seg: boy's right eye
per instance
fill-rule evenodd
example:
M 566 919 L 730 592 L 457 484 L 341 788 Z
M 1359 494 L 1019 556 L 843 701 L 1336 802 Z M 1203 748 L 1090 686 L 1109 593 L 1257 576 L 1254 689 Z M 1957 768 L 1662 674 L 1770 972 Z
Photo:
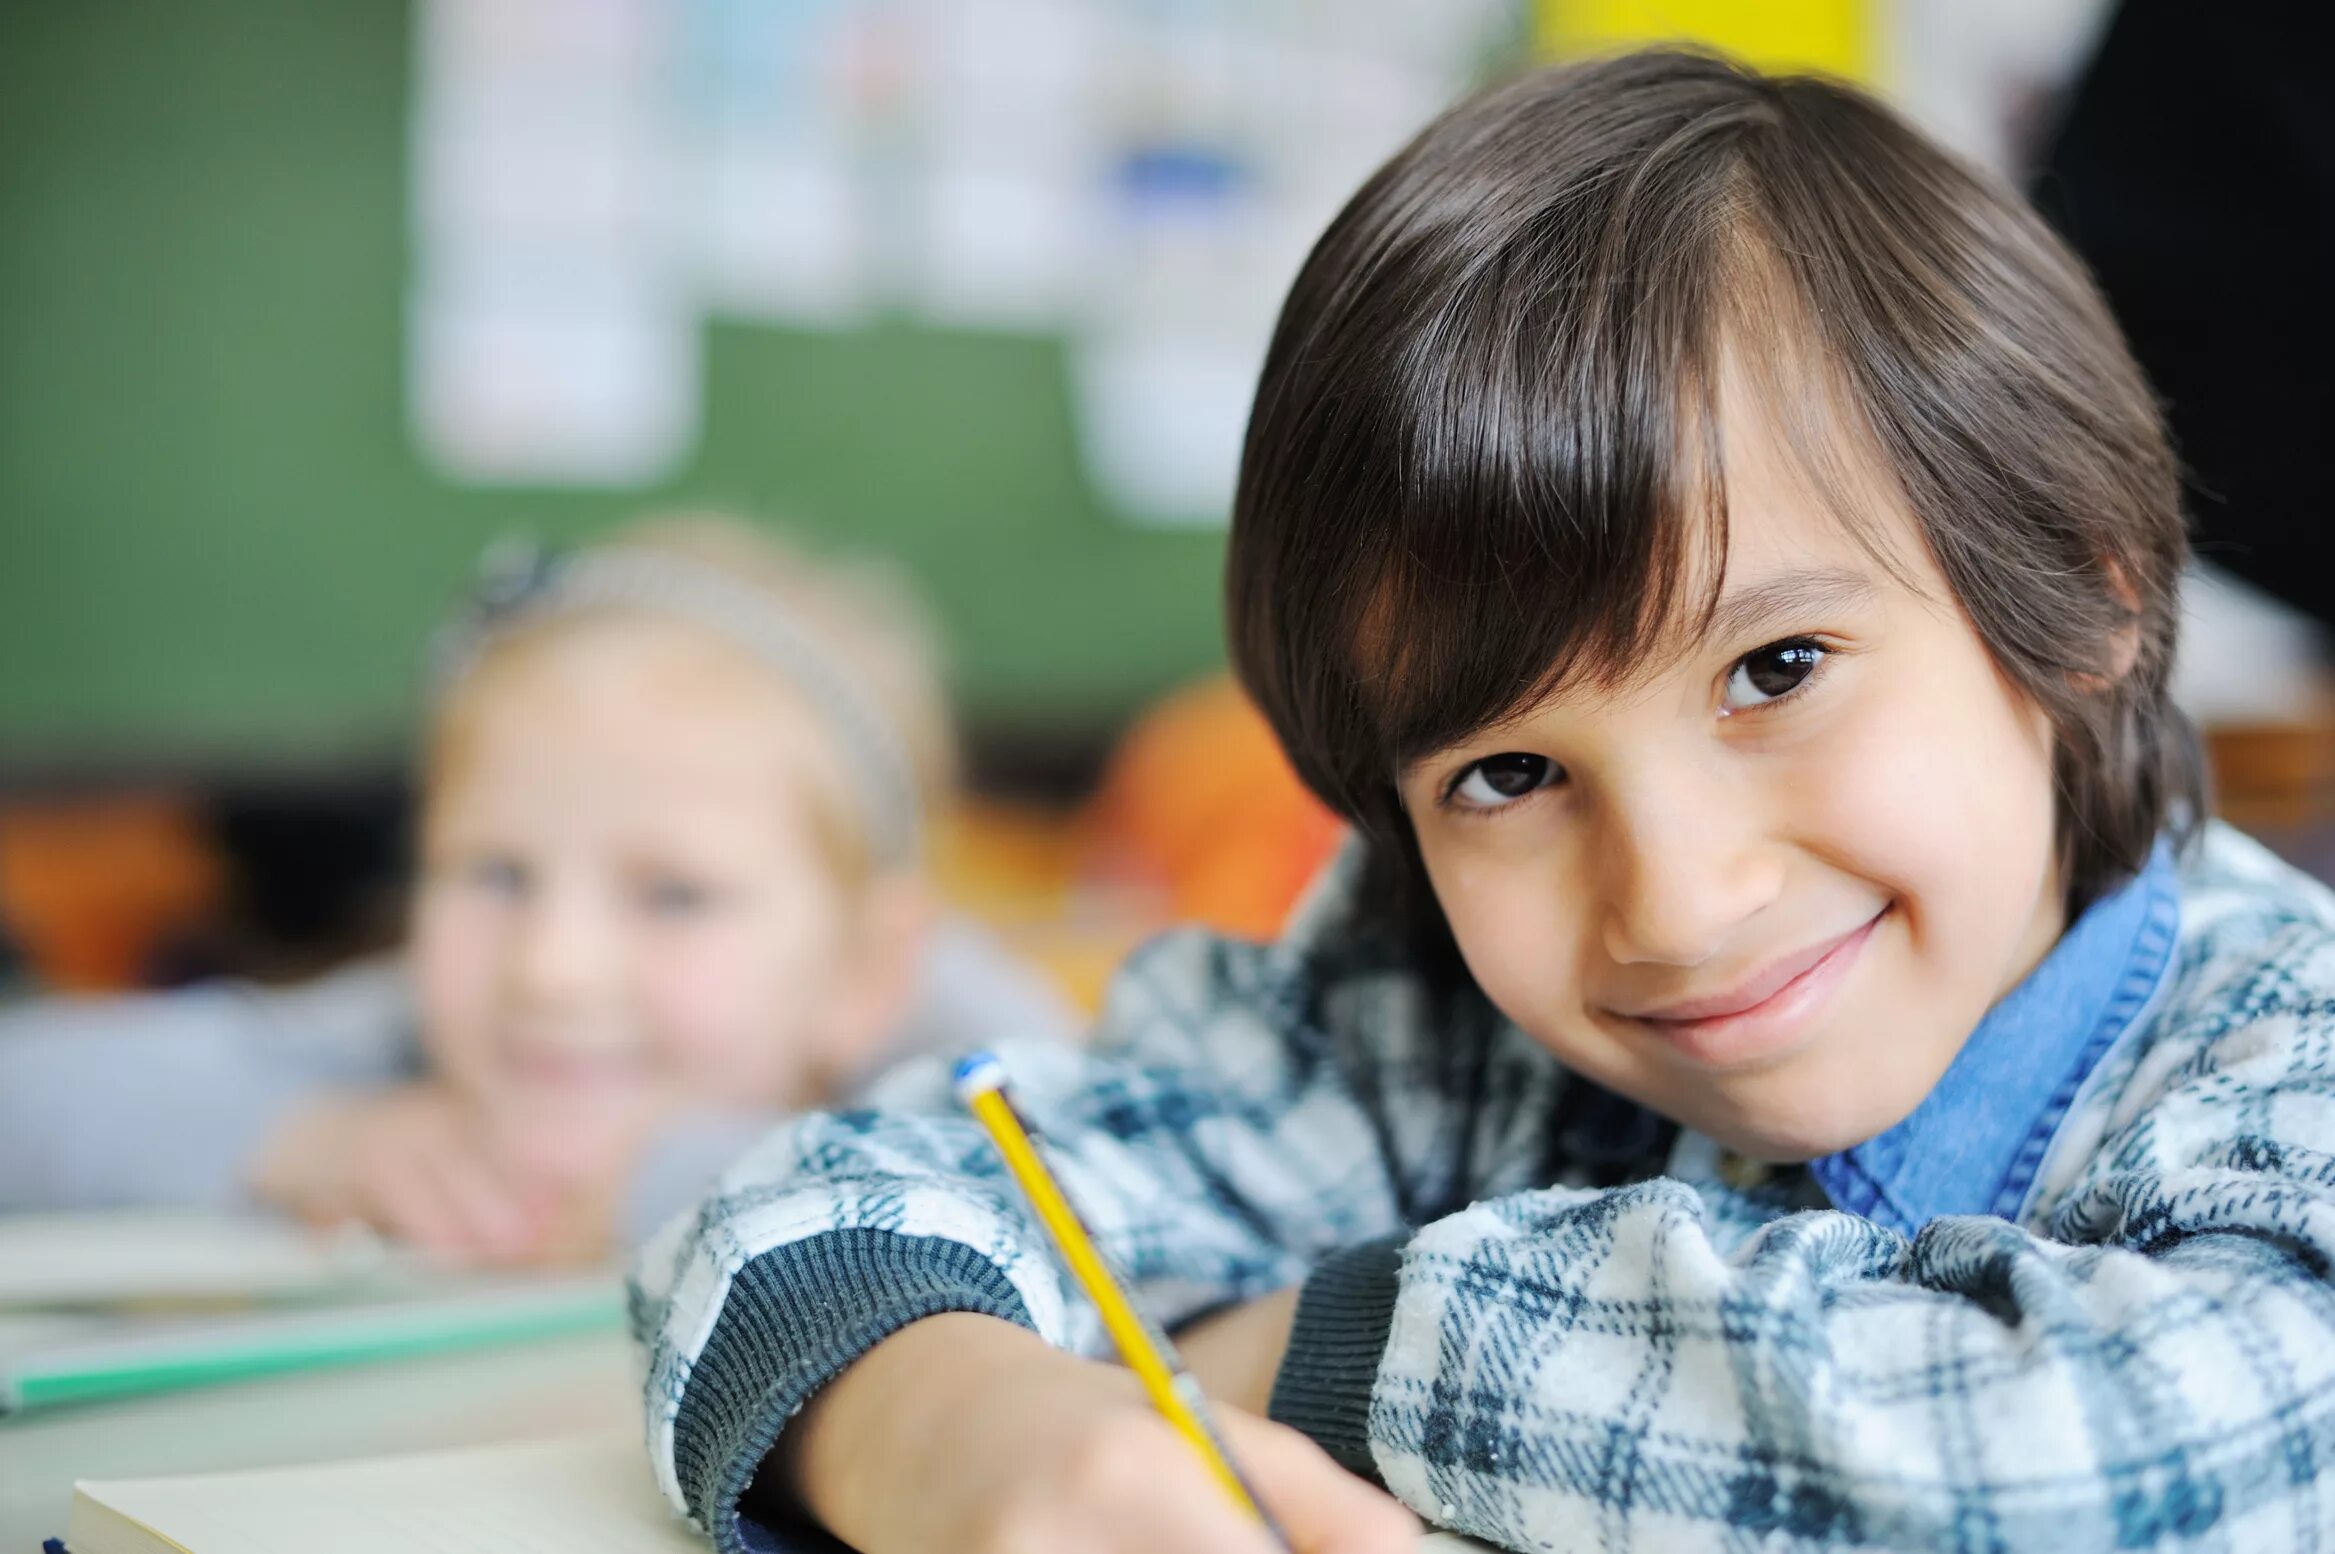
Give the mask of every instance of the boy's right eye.
M 1461 810 L 1484 811 L 1502 808 L 1556 781 L 1562 770 L 1548 758 L 1521 752 L 1506 752 L 1476 761 L 1466 768 L 1447 790 L 1446 802 Z

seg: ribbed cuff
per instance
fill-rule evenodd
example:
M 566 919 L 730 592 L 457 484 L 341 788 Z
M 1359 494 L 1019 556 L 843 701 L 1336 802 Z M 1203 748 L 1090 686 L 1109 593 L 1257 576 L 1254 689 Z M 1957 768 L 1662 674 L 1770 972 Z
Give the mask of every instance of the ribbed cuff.
M 1018 1294 L 993 1263 L 962 1243 L 874 1230 L 849 1228 L 772 1249 L 749 1262 L 734 1276 L 720 1316 L 690 1369 L 674 1424 L 674 1468 L 689 1507 L 723 1554 L 809 1554 L 843 1547 L 762 1487 L 749 1513 L 740 1504 L 783 1429 L 814 1393 L 881 1341 L 923 1316 L 969 1311 L 1032 1326 Z
M 1405 1233 L 1341 1250 L 1319 1263 L 1302 1288 L 1288 1344 L 1269 1402 L 1269 1417 L 1305 1433 L 1346 1469 L 1374 1480 L 1379 1476 L 1369 1445 L 1368 1414 L 1373 1388 L 1388 1341 L 1397 1297 Z

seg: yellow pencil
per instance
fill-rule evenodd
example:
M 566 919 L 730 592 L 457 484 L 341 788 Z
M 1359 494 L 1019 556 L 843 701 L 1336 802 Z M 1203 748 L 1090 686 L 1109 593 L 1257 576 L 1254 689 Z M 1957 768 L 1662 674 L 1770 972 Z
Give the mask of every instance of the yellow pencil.
M 1037 1150 L 1035 1132 L 1010 1099 L 1002 1065 L 989 1053 L 975 1053 L 960 1061 L 954 1074 L 957 1097 L 988 1132 L 1072 1274 L 1097 1309 L 1125 1364 L 1140 1380 L 1152 1405 L 1196 1452 L 1235 1503 L 1259 1521 L 1286 1547 L 1286 1542 L 1237 1468 L 1207 1413 L 1199 1384 L 1182 1365 L 1167 1337 L 1137 1309 L 1094 1243 L 1090 1232 Z

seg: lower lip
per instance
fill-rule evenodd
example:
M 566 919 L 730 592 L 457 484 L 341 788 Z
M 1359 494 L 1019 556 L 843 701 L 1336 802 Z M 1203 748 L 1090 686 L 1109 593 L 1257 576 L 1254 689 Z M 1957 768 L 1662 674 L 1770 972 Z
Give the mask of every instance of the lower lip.
M 1822 1008 L 1852 968 L 1885 912 L 1851 934 L 1808 969 L 1755 1006 L 1726 1015 L 1693 1020 L 1642 1019 L 1640 1023 L 1697 1065 L 1715 1069 L 1741 1068 L 1780 1056 L 1798 1045 L 1811 1018 Z

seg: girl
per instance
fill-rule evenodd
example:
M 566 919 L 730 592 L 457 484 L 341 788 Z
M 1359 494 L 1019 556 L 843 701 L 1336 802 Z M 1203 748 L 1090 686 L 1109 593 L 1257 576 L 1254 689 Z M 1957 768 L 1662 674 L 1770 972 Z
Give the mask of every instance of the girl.
M 742 526 L 702 519 L 649 524 L 568 558 L 524 558 L 493 571 L 475 609 L 443 640 L 424 760 L 420 869 L 406 954 L 287 992 L 224 987 L 94 1004 L 45 1002 L 0 1016 L 0 1209 L 261 1202 L 322 1222 L 356 1219 L 456 1261 L 588 1260 L 688 1204 L 719 1164 L 787 1110 L 846 1098 L 899 1053 L 1070 1030 L 1064 1007 L 966 926 L 940 918 L 920 868 L 920 826 L 947 795 L 951 763 L 939 688 L 917 614 L 877 577 L 814 561 Z

